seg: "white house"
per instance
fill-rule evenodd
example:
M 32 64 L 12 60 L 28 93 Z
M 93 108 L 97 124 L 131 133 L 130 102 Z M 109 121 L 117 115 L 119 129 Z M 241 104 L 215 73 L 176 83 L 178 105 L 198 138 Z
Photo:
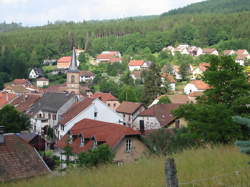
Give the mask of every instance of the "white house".
M 141 70 L 142 65 L 144 65 L 144 60 L 131 60 L 128 65 L 129 69 L 131 72 L 137 70 Z
M 140 130 L 141 131 L 157 129 L 167 126 L 170 126 L 176 122 L 176 118 L 172 114 L 171 112 L 176 109 L 181 105 L 179 104 L 156 104 L 151 107 L 145 110 L 138 115 L 134 121 L 132 127 L 133 128 L 136 130 Z
M 199 56 L 203 54 L 203 52 L 202 48 L 194 46 L 193 46 L 189 47 L 188 51 L 189 49 L 189 54 L 192 56 Z
M 37 87 L 41 88 L 44 87 L 49 86 L 49 80 L 43 77 L 39 78 L 38 78 L 36 82 L 37 86 Z
M 63 114 L 56 130 L 56 134 L 59 139 L 65 135 L 76 123 L 86 118 L 105 122 L 122 124 L 122 118 L 120 115 L 110 108 L 104 103 L 97 98 L 96 99 L 90 98 L 85 98 L 84 100 L 74 104 L 67 112 Z
M 63 93 L 45 93 L 27 112 L 31 117 L 31 132 L 37 133 L 38 135 L 42 134 L 42 130 L 49 127 L 54 128 L 57 126 L 58 122 L 61 118 L 62 114 L 66 112 L 72 105 L 78 101 L 78 97 L 77 96 L 73 94 Z
M 29 79 L 35 79 L 39 77 L 42 77 L 43 75 L 43 71 L 39 68 L 35 68 L 31 69 L 31 70 L 29 74 Z
M 207 84 L 201 80 L 193 80 L 189 82 L 184 88 L 184 93 L 188 95 L 189 94 L 195 92 L 202 92 L 210 88 L 208 84 Z
M 243 66 L 244 66 L 246 61 L 250 59 L 250 55 L 246 54 L 240 54 L 242 55 L 238 55 L 235 60 L 235 62 Z
M 210 65 L 209 63 L 200 63 L 198 67 L 193 70 L 192 74 L 192 78 L 190 79 L 195 80 L 196 79 L 200 79 L 202 75 L 207 69 Z
M 95 74 L 90 71 L 80 71 L 80 82 L 86 82 L 94 80 L 95 76 Z

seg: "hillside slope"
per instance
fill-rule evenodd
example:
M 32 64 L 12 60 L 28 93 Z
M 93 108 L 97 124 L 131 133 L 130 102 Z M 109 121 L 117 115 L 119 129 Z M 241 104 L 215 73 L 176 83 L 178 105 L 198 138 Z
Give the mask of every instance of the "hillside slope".
M 248 156 L 240 153 L 238 149 L 233 146 L 219 146 L 219 147 L 184 151 L 183 153 L 179 153 L 174 156 L 177 166 L 177 173 L 180 185 L 187 186 L 211 187 L 228 186 L 250 186 L 249 176 L 250 178 L 250 166 L 246 163 L 250 160 Z M 165 157 L 154 157 L 152 158 L 142 159 L 137 162 L 125 165 L 121 167 L 113 166 L 106 166 L 89 170 L 87 169 L 76 170 L 69 173 L 62 177 L 49 176 L 47 177 L 41 177 L 29 180 L 5 184 L 4 187 L 35 187 L 53 187 L 57 186 L 64 187 L 73 186 L 96 187 L 154 187 L 165 186 L 164 167 Z M 188 185 L 184 185 L 184 183 L 192 183 Z
M 186 14 L 205 13 L 232 13 L 245 11 L 249 11 L 250 9 L 250 1 L 248 0 L 208 0 L 201 2 L 192 4 L 185 7 L 172 10 L 169 11 L 169 12 L 162 14 L 164 16 L 182 14 Z

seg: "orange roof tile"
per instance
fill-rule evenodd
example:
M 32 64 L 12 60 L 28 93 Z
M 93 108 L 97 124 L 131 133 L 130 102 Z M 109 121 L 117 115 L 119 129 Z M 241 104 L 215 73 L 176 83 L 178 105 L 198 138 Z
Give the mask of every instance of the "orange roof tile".
M 98 98 L 102 101 L 104 102 L 109 101 L 118 101 L 118 99 L 110 93 L 106 93 L 99 92 L 95 93 L 92 95 L 92 98 Z
M 144 60 L 131 60 L 128 65 L 129 66 L 142 66 L 144 64 Z
M 0 92 L 0 108 L 4 107 L 5 105 L 10 103 L 12 100 L 16 98 L 16 94 L 9 93 L 5 92 Z
M 140 132 L 136 131 L 131 128 L 129 128 L 119 124 L 110 123 L 99 121 L 88 119 L 84 119 L 74 125 L 70 131 L 74 138 L 73 143 L 69 144 L 72 148 L 74 153 L 78 154 L 85 151 L 90 150 L 92 147 L 94 142 L 93 137 L 95 137 L 96 141 L 99 142 L 107 144 L 110 148 L 114 148 L 125 136 L 136 136 L 140 135 Z M 56 147 L 63 148 L 67 145 L 67 143 L 68 135 L 65 135 L 56 145 Z M 84 146 L 80 146 L 80 136 L 79 138 L 80 133 L 84 137 L 85 141 L 85 145 Z
M 200 90 L 206 90 L 210 88 L 210 86 L 206 83 L 201 80 L 193 80 L 188 83 L 193 84 Z
M 66 56 L 59 58 L 57 62 L 58 63 L 70 63 L 72 59 L 72 57 L 70 56 Z
M 199 69 L 203 72 L 205 72 L 210 65 L 211 64 L 207 63 L 203 62 L 205 63 L 200 63 L 199 65 Z
M 139 109 L 144 106 L 142 103 L 138 103 L 125 101 L 123 102 L 122 102 L 116 110 L 117 112 L 122 113 L 132 114 L 136 112 Z

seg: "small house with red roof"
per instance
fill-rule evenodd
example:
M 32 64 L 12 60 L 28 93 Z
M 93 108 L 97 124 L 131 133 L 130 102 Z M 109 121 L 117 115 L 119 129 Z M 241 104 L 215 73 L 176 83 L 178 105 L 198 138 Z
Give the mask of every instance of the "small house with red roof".
M 101 100 L 103 102 L 109 107 L 115 111 L 119 106 L 120 104 L 119 100 L 114 96 L 110 93 L 97 92 L 95 93 L 90 97 L 93 98 L 97 98 Z
M 249 54 L 247 50 L 245 49 L 240 49 L 236 51 L 236 55 L 238 56 L 239 55 L 248 55 Z
M 57 69 L 68 69 L 70 66 L 72 58 L 71 56 L 64 56 L 60 58 L 57 60 Z
M 129 70 L 132 72 L 136 70 L 141 70 L 141 69 L 145 62 L 144 60 L 130 60 L 130 62 L 128 64 Z
M 196 67 L 192 73 L 192 77 L 191 79 L 193 80 L 200 79 L 203 74 L 207 69 L 210 65 L 209 63 L 203 62 L 204 63 L 200 63 L 197 68 Z
M 161 87 L 164 87 L 164 84 L 167 83 L 168 83 L 171 90 L 174 91 L 175 91 L 176 83 L 176 81 L 173 76 L 167 73 L 162 73 L 161 75 L 161 79 L 162 83 Z
M 233 50 L 224 50 L 223 53 L 223 55 L 228 56 L 235 55 L 237 53 Z
M 110 108 L 107 105 L 97 98 L 85 98 L 85 99 L 76 103 L 69 108 L 61 117 L 56 130 L 56 134 L 59 140 L 62 136 L 63 136 L 77 123 L 82 120 L 87 118 L 90 119 L 102 121 L 111 123 L 115 123 L 117 124 L 122 123 L 122 118 L 120 115 Z
M 191 80 L 184 88 L 184 93 L 188 95 L 189 94 L 193 92 L 203 92 L 211 87 L 206 83 L 201 80 Z
M 115 153 L 114 160 L 116 162 L 130 162 L 135 160 L 141 157 L 143 153 L 147 151 L 147 147 L 145 145 L 140 139 L 140 132 L 119 124 L 111 123 L 89 119 L 83 119 L 74 125 L 67 134 L 62 137 L 62 139 L 57 142 L 55 146 L 56 148 L 56 155 L 60 156 L 61 160 L 66 160 L 65 155 L 63 155 L 64 150 L 63 150 L 66 145 L 72 147 L 72 151 L 76 157 L 79 153 L 88 151 L 94 149 L 100 145 L 104 144 L 108 145 L 111 150 Z
M 134 120 L 137 116 L 140 113 L 146 109 L 146 107 L 141 103 L 137 103 L 133 102 L 123 101 L 120 105 L 116 110 L 123 118 L 122 120 L 123 124 L 129 127 L 131 127 Z
M 204 56 L 205 54 L 210 55 L 214 55 L 218 56 L 219 55 L 219 51 L 218 53 L 217 49 L 213 48 L 204 48 L 203 51 Z
M 162 128 L 163 127 L 169 127 L 173 125 L 176 125 L 176 127 L 180 127 L 180 121 L 177 121 L 179 120 L 175 118 L 171 112 L 176 109 L 181 105 L 179 104 L 156 104 L 140 113 L 136 118 L 133 123 L 132 128 L 138 130 L 139 130 L 142 132 L 147 130 L 158 129 Z
M 96 64 L 105 63 L 107 63 L 112 64 L 117 62 L 121 63 L 122 61 L 121 55 L 119 51 L 103 51 L 102 53 L 96 56 Z

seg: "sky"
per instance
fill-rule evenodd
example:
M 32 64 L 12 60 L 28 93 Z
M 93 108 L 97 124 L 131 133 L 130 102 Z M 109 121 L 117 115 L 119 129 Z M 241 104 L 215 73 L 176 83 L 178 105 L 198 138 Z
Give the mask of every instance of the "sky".
M 0 0 L 0 23 L 5 21 L 7 23 L 16 22 L 21 23 L 25 26 L 36 26 L 43 25 L 48 23 L 48 21 L 52 22 L 60 20 L 71 21 L 96 20 L 111 19 L 115 19 L 136 16 L 154 15 L 158 15 L 169 10 L 185 6 L 189 4 L 202 1 L 203 0 Z

